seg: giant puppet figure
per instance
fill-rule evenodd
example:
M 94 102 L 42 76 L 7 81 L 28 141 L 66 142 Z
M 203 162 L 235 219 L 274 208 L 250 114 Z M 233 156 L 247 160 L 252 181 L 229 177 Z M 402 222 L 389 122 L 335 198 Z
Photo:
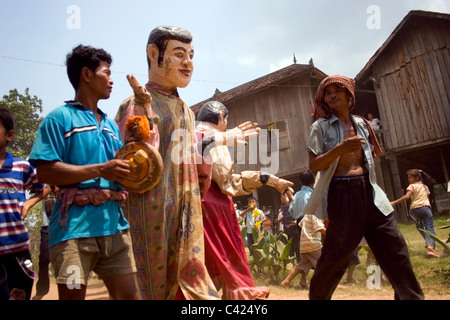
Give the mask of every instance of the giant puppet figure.
M 157 27 L 150 34 L 147 45 L 148 69 L 149 82 L 141 88 L 133 76 L 127 77 L 134 91 L 134 95 L 125 100 L 121 105 L 116 117 L 123 139 L 128 139 L 127 122 L 131 117 L 146 115 L 150 119 L 151 135 L 145 138 L 147 142 L 158 150 L 162 158 L 162 177 L 155 187 L 141 194 L 130 191 L 127 207 L 128 218 L 130 222 L 134 253 L 136 261 L 141 298 L 161 300 L 170 299 L 218 299 L 219 296 L 207 272 L 204 262 L 204 241 L 200 191 L 196 163 L 195 123 L 194 114 L 178 95 L 177 88 L 184 88 L 189 84 L 193 70 L 194 49 L 191 34 L 186 30 L 175 27 Z
M 256 189 L 266 184 L 275 188 L 282 194 L 282 201 L 286 204 L 293 200 L 293 183 L 270 174 L 259 171 L 245 171 L 235 174 L 228 147 L 225 143 L 221 145 L 217 143 L 210 150 L 212 169 L 212 179 L 210 188 L 202 200 L 203 218 L 206 256 L 205 260 L 208 271 L 218 290 L 222 289 L 224 300 L 250 300 L 267 298 L 270 291 L 268 287 L 256 287 L 248 263 L 233 202 L 231 197 L 251 194 Z M 228 110 L 223 104 L 217 101 L 210 101 L 201 108 L 197 117 L 199 123 L 197 130 L 202 131 L 207 136 L 225 131 L 227 127 Z

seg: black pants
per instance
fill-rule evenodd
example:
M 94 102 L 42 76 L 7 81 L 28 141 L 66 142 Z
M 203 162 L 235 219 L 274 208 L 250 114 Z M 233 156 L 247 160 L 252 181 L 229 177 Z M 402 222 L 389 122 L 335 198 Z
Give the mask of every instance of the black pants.
M 409 257 L 407 245 L 398 228 L 393 213 L 385 217 L 373 203 L 373 190 L 367 175 L 351 179 L 331 180 L 328 196 L 328 214 L 329 222 L 322 254 L 317 264 L 310 286 L 310 299 L 318 300 L 331 299 L 333 293 L 339 283 L 347 268 L 353 252 L 362 238 L 364 236 L 381 268 L 393 286 L 395 293 L 395 299 L 408 300 L 424 299 L 423 293 L 415 277 Z
M 31 255 L 28 249 L 20 252 L 3 255 L 0 255 L 0 300 L 30 300 L 30 298 L 34 280 L 34 272 L 29 265 L 31 261 Z
M 50 286 L 49 271 L 49 267 L 50 261 L 48 244 L 49 244 L 48 228 L 48 226 L 41 227 L 41 237 L 39 259 L 39 265 L 38 280 L 36 283 L 36 296 L 42 296 L 46 295 L 49 291 Z
M 251 233 L 247 233 L 247 244 L 249 251 L 249 255 L 252 256 L 253 256 L 253 251 L 251 247 L 254 243 L 253 235 Z

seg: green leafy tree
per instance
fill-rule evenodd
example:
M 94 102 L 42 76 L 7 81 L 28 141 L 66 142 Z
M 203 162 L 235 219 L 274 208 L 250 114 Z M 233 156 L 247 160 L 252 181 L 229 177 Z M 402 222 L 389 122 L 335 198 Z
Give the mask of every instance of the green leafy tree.
M 5 107 L 13 113 L 15 120 L 15 136 L 12 142 L 8 146 L 7 150 L 16 156 L 26 158 L 29 156 L 37 132 L 40 124 L 43 118 L 38 114 L 43 113 L 42 100 L 35 96 L 31 96 L 29 92 L 29 88 L 25 88 L 25 94 L 21 94 L 15 89 L 10 90 L 9 95 L 4 95 L 2 100 L 0 100 L 0 106 Z

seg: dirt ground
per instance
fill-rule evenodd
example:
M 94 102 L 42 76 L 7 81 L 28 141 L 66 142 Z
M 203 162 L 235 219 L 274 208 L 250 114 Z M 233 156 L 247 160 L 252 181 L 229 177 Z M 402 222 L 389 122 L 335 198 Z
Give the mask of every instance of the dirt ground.
M 352 294 L 349 294 L 348 287 L 344 285 L 339 285 L 333 296 L 333 300 L 393 300 L 394 293 L 391 287 L 383 287 L 378 290 L 363 290 L 355 295 L 354 290 L 352 290 Z M 276 286 L 271 289 L 271 293 L 268 300 L 308 300 L 308 291 L 299 289 L 294 287 L 289 289 L 286 289 Z M 88 286 L 86 300 L 109 300 L 109 296 L 106 288 L 100 280 L 93 280 Z M 450 300 L 450 294 L 441 295 L 430 292 L 425 293 L 426 300 Z M 41 300 L 58 300 L 58 294 L 56 285 L 52 283 L 50 288 L 50 292 Z M 34 289 L 33 291 L 33 297 L 34 295 Z

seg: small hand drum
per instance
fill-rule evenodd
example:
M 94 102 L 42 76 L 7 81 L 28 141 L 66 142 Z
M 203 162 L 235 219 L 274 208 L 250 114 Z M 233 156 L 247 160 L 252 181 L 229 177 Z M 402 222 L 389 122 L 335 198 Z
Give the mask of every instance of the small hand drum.
M 128 191 L 142 194 L 156 186 L 159 182 L 162 176 L 163 166 L 162 158 L 157 149 L 145 142 L 131 142 L 126 144 L 120 149 L 116 155 L 116 159 L 130 160 L 129 161 L 131 172 L 127 178 L 119 181 L 118 182 Z

